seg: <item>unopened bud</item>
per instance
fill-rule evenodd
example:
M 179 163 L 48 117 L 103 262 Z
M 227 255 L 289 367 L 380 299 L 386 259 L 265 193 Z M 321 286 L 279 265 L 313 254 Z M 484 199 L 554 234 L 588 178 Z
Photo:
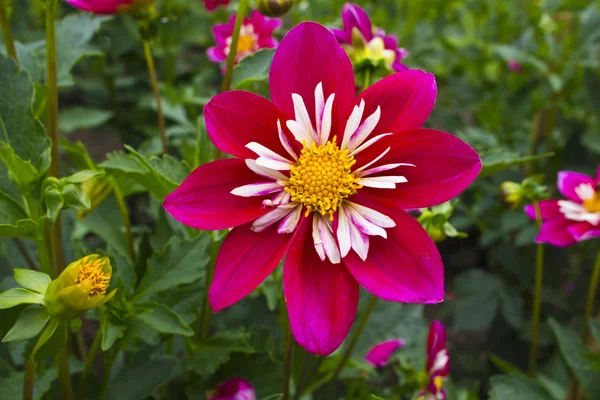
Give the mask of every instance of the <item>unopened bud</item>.
M 110 194 L 112 190 L 112 184 L 109 177 L 104 176 L 99 176 L 81 184 L 81 189 L 88 195 L 90 202 L 90 206 L 88 210 L 78 210 L 77 213 L 78 218 L 82 219 L 99 206 Z
M 266 16 L 271 17 L 279 17 L 285 14 L 294 6 L 295 0 L 258 0 L 258 9 L 260 13 Z

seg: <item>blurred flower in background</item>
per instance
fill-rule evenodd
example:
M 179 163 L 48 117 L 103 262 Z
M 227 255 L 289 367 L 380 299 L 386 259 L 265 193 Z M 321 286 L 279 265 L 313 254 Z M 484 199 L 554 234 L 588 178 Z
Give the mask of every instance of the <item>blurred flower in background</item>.
M 258 9 L 263 15 L 271 17 L 278 17 L 284 15 L 294 6 L 295 0 L 258 0 Z
M 130 5 L 135 0 L 66 0 L 66 2 L 74 7 L 97 14 L 114 14 L 121 10 L 121 7 Z
M 257 400 L 253 386 L 245 380 L 240 378 L 233 378 L 220 385 L 213 391 L 209 392 L 207 396 L 208 400 Z
M 387 365 L 389 359 L 394 352 L 400 348 L 406 346 L 406 341 L 403 339 L 391 339 L 382 342 L 376 345 L 369 351 L 364 359 L 375 367 L 382 367 Z
M 430 327 L 427 345 L 427 375 L 429 381 L 426 386 L 419 394 L 418 400 L 442 400 L 447 398 L 446 392 L 443 388 L 443 382 L 449 376 L 450 368 L 450 356 L 446 344 L 447 334 L 444 325 L 438 321 L 433 321 Z
M 205 6 L 207 10 L 211 11 L 215 10 L 218 6 L 223 5 L 228 5 L 230 2 L 230 0 L 204 0 Z
M 522 68 L 520 63 L 514 60 L 510 60 L 509 62 L 508 60 L 508 69 L 512 72 L 521 72 Z
M 549 197 L 547 186 L 543 185 L 543 176 L 539 175 L 526 178 L 520 183 L 510 181 L 506 181 L 501 184 L 500 187 L 501 194 L 504 204 L 510 208 L 515 209 L 521 207 L 525 204 L 546 199 Z

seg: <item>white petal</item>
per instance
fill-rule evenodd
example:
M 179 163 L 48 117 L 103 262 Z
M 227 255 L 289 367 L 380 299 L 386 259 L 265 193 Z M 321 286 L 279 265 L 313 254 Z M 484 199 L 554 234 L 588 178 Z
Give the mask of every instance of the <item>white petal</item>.
M 378 226 L 385 228 L 391 228 L 396 226 L 396 223 L 389 217 L 373 209 L 354 203 L 347 201 L 346 205 L 352 208 L 359 213 L 366 219 L 370 222 Z
M 384 134 L 378 135 L 370 139 L 365 143 L 360 146 L 351 152 L 350 155 L 354 156 L 358 154 L 378 141 L 387 136 L 392 135 L 392 133 L 388 133 Z
M 319 227 L 319 219 L 316 213 L 313 218 L 312 234 L 314 246 L 317 253 L 321 261 L 325 261 L 326 255 L 324 247 L 322 238 L 320 234 Z
M 278 128 L 279 138 L 282 145 L 287 152 L 291 155 L 294 160 L 297 160 L 298 158 L 290 142 L 287 137 L 282 130 L 280 121 L 279 118 L 277 122 Z
M 358 177 L 362 177 L 394 169 L 400 166 L 408 166 L 415 167 L 415 165 L 414 164 L 402 163 L 397 163 L 395 164 L 387 164 L 379 166 L 362 171 L 356 173 L 354 174 Z
M 390 151 L 391 147 L 388 147 L 387 149 L 374 159 L 368 163 L 359 168 L 354 171 L 356 173 L 360 172 L 366 169 L 378 161 L 383 157 Z
M 351 152 L 355 149 L 365 141 L 368 136 L 372 133 L 379 121 L 381 116 L 381 110 L 379 106 L 378 106 L 375 112 L 364 121 L 356 131 L 349 139 L 348 148 Z
M 258 183 L 245 185 L 234 189 L 230 192 L 231 194 L 242 197 L 249 197 L 262 196 L 278 192 L 283 190 L 283 187 L 277 183 L 270 182 L 268 183 Z
M 278 233 L 283 234 L 287 234 L 293 232 L 296 228 L 300 219 L 302 211 L 302 205 L 296 205 L 293 211 L 286 216 L 280 224 L 278 228 Z
M 369 221 L 364 217 L 356 210 L 351 207 L 345 207 L 346 211 L 352 223 L 363 233 L 367 235 L 376 236 L 380 236 L 387 239 L 387 234 L 384 229 L 374 224 Z
M 337 237 L 340 251 L 342 258 L 346 256 L 349 252 L 352 246 L 352 241 L 350 231 L 350 221 L 345 212 L 343 206 L 338 208 L 338 218 Z
M 396 189 L 396 183 L 404 183 L 408 180 L 403 176 L 384 176 L 382 177 L 361 178 L 358 183 L 366 187 L 379 188 L 392 189 Z
M 341 258 L 340 251 L 335 240 L 331 223 L 328 219 L 322 216 L 316 216 L 315 214 L 315 218 L 318 218 L 318 226 L 317 226 L 325 253 L 329 259 L 331 263 L 336 264 L 341 263 Z
M 263 201 L 263 205 L 271 207 L 275 206 L 288 204 L 291 197 L 289 193 L 284 190 L 271 199 L 267 199 Z
M 583 183 L 574 189 L 574 190 L 578 197 L 583 201 L 594 199 L 596 192 L 592 185 L 588 183 Z
M 311 120 L 306 107 L 303 98 L 299 95 L 293 92 L 292 97 L 294 105 L 295 116 L 295 120 L 303 127 L 305 131 L 309 133 L 310 137 L 314 140 L 315 139 L 315 135 Z
M 369 248 L 369 239 L 368 235 L 362 232 L 351 222 L 350 225 L 350 233 L 352 245 L 352 249 L 356 252 L 363 261 L 365 261 L 367 257 Z
M 251 142 L 245 146 L 255 153 L 260 157 L 255 161 L 261 166 L 276 170 L 290 170 L 292 162 L 260 144 L 255 142 Z
M 260 232 L 264 230 L 278 221 L 282 219 L 293 211 L 295 207 L 285 206 L 281 206 L 276 208 L 264 215 L 256 219 L 253 223 L 251 229 L 256 232 Z
M 329 139 L 331 131 L 332 123 L 332 110 L 335 94 L 331 94 L 328 98 L 325 105 L 321 130 L 319 138 L 319 144 L 322 145 L 326 143 Z
M 259 175 L 277 180 L 283 181 L 287 181 L 290 179 L 278 171 L 258 165 L 256 161 L 251 159 L 246 159 L 245 161 L 248 168 L 254 172 Z
M 323 93 L 322 81 L 315 87 L 315 114 L 316 120 L 317 136 L 320 136 L 322 126 L 323 114 L 325 106 L 324 91 Z
M 304 145 L 309 146 L 314 142 L 314 138 L 311 132 L 306 130 L 304 126 L 294 120 L 287 120 L 286 125 L 296 140 Z
M 345 128 L 344 135 L 342 142 L 341 148 L 342 150 L 347 149 L 350 138 L 358 128 L 360 124 L 364 110 L 365 104 L 364 100 L 361 100 L 360 106 L 355 106 L 348 120 Z

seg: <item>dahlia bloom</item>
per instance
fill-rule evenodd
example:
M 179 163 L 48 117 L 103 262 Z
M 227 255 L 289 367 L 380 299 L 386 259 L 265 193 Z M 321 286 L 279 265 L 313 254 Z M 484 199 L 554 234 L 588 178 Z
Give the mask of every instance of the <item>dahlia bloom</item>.
M 230 0 L 204 0 L 205 6 L 207 10 L 211 11 L 215 10 L 218 6 L 223 5 L 228 5 L 230 2 Z
M 600 236 L 600 165 L 595 178 L 590 176 L 574 172 L 564 171 L 559 172 L 557 185 L 560 192 L 567 199 L 561 200 L 545 200 L 539 202 L 542 223 L 540 232 L 536 239 L 536 243 L 547 243 L 557 246 L 563 247 L 572 245 L 578 242 Z M 532 220 L 536 220 L 536 211 L 533 205 L 525 206 L 525 211 Z
M 392 339 L 390 340 L 384 341 L 376 345 L 369 351 L 365 357 L 365 360 L 375 367 L 383 367 L 387 365 L 388 361 L 391 356 L 397 349 L 406 345 L 406 341 L 402 339 Z
M 236 62 L 262 48 L 273 48 L 278 45 L 278 41 L 273 38 L 273 32 L 282 25 L 281 19 L 265 17 L 256 10 L 254 10 L 249 18 L 244 18 L 239 37 L 237 49 Z M 217 45 L 208 49 L 207 54 L 208 58 L 213 62 L 218 63 L 225 61 L 229 53 L 230 49 L 236 16 L 234 14 L 226 24 L 218 24 L 213 27 L 213 31 Z
M 446 345 L 446 340 L 447 336 L 445 328 L 441 322 L 437 321 L 433 321 L 430 327 L 427 346 L 427 373 L 429 378 L 429 382 L 425 388 L 419 395 L 418 400 L 442 400 L 447 398 L 446 392 L 443 388 L 443 380 L 449 376 L 450 368 L 450 357 Z
M 346 2 L 342 9 L 342 15 L 343 29 L 331 29 L 338 40 L 356 65 L 366 61 L 369 61 L 374 63 L 383 62 L 388 69 L 392 69 L 396 71 L 403 71 L 408 69 L 401 61 L 409 55 L 408 50 L 398 47 L 397 38 L 391 35 L 387 35 L 382 29 L 374 29 L 370 19 L 366 12 L 356 4 Z
M 129 5 L 135 1 L 133 0 L 64 0 L 69 4 L 79 9 L 97 14 L 114 14 L 120 11 L 121 7 L 125 7 Z
M 508 67 L 509 71 L 514 72 L 521 72 L 521 67 L 520 63 L 514 60 L 510 60 L 509 62 L 508 60 Z
M 235 378 L 227 381 L 217 387 L 213 393 L 209 393 L 207 397 L 210 400 L 257 400 L 253 386 L 248 382 L 240 378 Z
M 453 135 L 421 127 L 432 110 L 436 95 L 434 75 L 418 71 L 407 71 L 384 78 L 355 97 L 355 80 L 350 60 L 332 34 L 320 24 L 305 22 L 292 29 L 283 40 L 275 54 L 270 72 L 271 101 L 250 92 L 230 91 L 215 96 L 204 109 L 208 134 L 217 148 L 235 157 L 200 165 L 164 202 L 164 207 L 176 220 L 203 231 L 233 228 L 223 243 L 216 262 L 214 279 L 209 291 L 209 302 L 216 313 L 252 292 L 273 271 L 286 254 L 283 276 L 284 291 L 292 332 L 298 343 L 310 352 L 326 355 L 337 349 L 348 333 L 356 313 L 360 284 L 373 294 L 388 301 L 419 303 L 435 303 L 443 300 L 443 266 L 436 246 L 417 221 L 404 210 L 431 206 L 455 197 L 473 181 L 481 169 L 480 157 L 471 147 Z

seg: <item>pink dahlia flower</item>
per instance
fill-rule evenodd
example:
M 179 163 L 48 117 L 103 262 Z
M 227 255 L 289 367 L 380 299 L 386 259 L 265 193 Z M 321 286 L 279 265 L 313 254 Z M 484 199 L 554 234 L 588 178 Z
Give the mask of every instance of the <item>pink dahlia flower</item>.
M 374 29 L 370 19 L 366 12 L 356 4 L 350 3 L 345 3 L 342 9 L 342 15 L 343 29 L 331 29 L 340 43 L 352 46 L 357 45 L 356 40 L 356 34 L 370 51 L 366 53 L 371 54 L 377 52 L 380 47 L 390 52 L 392 63 L 391 68 L 396 71 L 403 71 L 408 69 L 402 62 L 409 54 L 408 50 L 404 48 L 399 48 L 396 37 L 391 35 L 387 35 L 382 29 Z
M 595 178 L 575 172 L 563 171 L 558 173 L 558 189 L 566 199 L 562 200 L 545 200 L 539 202 L 542 224 L 540 232 L 536 239 L 536 243 L 548 243 L 559 247 L 569 246 L 581 241 L 600 236 L 600 165 Z M 536 211 L 533 205 L 525 206 L 525 211 L 532 220 L 536 220 Z
M 215 10 L 218 6 L 223 5 L 228 5 L 230 2 L 230 0 L 204 0 L 205 6 L 207 10 L 211 11 Z
M 387 365 L 388 361 L 391 356 L 397 349 L 406 345 L 406 341 L 402 339 L 393 339 L 384 341 L 376 345 L 369 351 L 364 359 L 375 367 L 382 367 Z
M 257 400 L 253 386 L 245 380 L 239 378 L 235 378 L 227 381 L 217 387 L 215 391 L 207 396 L 209 400 Z
M 320 24 L 305 22 L 292 29 L 283 40 L 275 54 L 270 72 L 271 101 L 250 92 L 230 91 L 215 96 L 204 109 L 208 134 L 218 149 L 235 157 L 200 165 L 164 202 L 165 209 L 176 219 L 189 226 L 204 230 L 233 228 L 223 243 L 216 262 L 214 279 L 209 291 L 210 304 L 215 312 L 233 304 L 252 292 L 277 266 L 286 254 L 283 277 L 284 292 L 292 331 L 298 343 L 311 352 L 326 355 L 334 351 L 345 338 L 355 317 L 360 285 L 384 300 L 415 303 L 435 303 L 443 300 L 443 266 L 436 246 L 418 222 L 404 210 L 427 207 L 444 202 L 456 196 L 474 180 L 481 168 L 479 156 L 470 146 L 454 136 L 443 132 L 420 128 L 432 110 L 436 95 L 434 75 L 418 71 L 405 71 L 385 78 L 355 97 L 355 82 L 351 63 L 333 35 Z
M 263 48 L 273 48 L 278 45 L 278 41 L 273 38 L 273 32 L 282 25 L 281 19 L 265 17 L 256 10 L 254 10 L 249 19 L 245 18 L 242 25 L 238 42 L 236 59 L 236 63 L 245 57 Z M 233 15 L 227 24 L 218 24 L 213 27 L 213 31 L 217 45 L 208 49 L 207 52 L 208 57 L 212 62 L 219 63 L 226 60 L 230 50 L 235 21 L 235 15 Z
M 130 5 L 134 0 L 66 0 L 67 3 L 79 9 L 97 14 L 114 14 L 118 12 L 120 7 Z
M 443 381 L 449 376 L 450 368 L 450 358 L 448 350 L 446 346 L 446 340 L 447 336 L 445 328 L 441 322 L 437 321 L 433 321 L 430 327 L 427 346 L 427 373 L 429 377 L 429 382 L 426 387 L 419 395 L 419 400 L 442 400 L 447 398 L 446 392 L 443 388 Z
M 511 61 L 508 61 L 508 67 L 509 71 L 514 72 L 521 72 L 522 68 L 521 69 L 521 64 L 518 62 L 513 60 L 509 60 Z

